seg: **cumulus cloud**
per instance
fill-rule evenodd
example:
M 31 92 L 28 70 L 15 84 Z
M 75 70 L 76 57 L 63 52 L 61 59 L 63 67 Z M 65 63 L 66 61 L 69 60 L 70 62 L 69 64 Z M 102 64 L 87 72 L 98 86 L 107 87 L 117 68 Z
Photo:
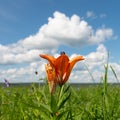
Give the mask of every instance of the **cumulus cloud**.
M 107 28 L 103 27 L 99 28 L 96 30 L 92 29 L 94 28 L 88 24 L 85 20 L 81 20 L 81 18 L 79 16 L 75 15 L 68 17 L 64 14 L 59 12 L 55 12 L 53 15 L 53 19 L 51 16 L 48 20 L 48 24 L 44 25 L 41 29 L 41 33 L 42 33 L 46 36 L 50 38 L 54 39 L 60 42 L 60 44 L 71 45 L 69 46 L 79 47 L 83 47 L 87 45 L 93 44 L 97 44 L 103 42 L 113 36 L 113 30 L 111 28 Z
M 29 82 L 27 83 L 32 82 L 39 82 L 39 78 L 43 78 L 45 77 L 44 64 L 40 61 L 36 61 L 38 62 L 32 62 L 27 65 L 28 66 L 15 67 L 11 66 L 13 67 L 6 69 L 5 70 L 0 68 L 0 74 L 1 74 L 0 78 L 0 82 L 4 82 L 4 78 L 8 79 L 10 83 L 19 83 L 24 82 L 22 83 Z M 38 71 L 38 75 L 35 74 L 35 71 Z
M 103 42 L 113 36 L 113 31 L 111 28 L 107 28 L 103 27 L 96 30 L 93 29 L 85 20 L 81 20 L 81 18 L 75 14 L 70 17 L 69 17 L 62 13 L 56 11 L 55 13 L 54 11 L 53 17 L 49 17 L 48 19 L 48 23 L 41 26 L 39 30 L 36 34 L 28 36 L 27 38 L 20 40 L 16 43 L 6 46 L 4 46 L 0 45 L 0 50 L 2 51 L 0 54 L 0 60 L 1 58 L 0 64 L 10 64 L 26 62 L 30 62 L 34 60 L 37 60 L 38 56 L 37 54 L 38 54 L 43 51 L 46 53 L 55 53 L 55 52 L 60 45 L 66 45 L 74 47 L 83 47 L 89 45 L 99 44 L 99 43 Z
M 7 53 L 2 55 L 0 58 L 1 59 L 0 64 L 5 65 L 15 64 L 22 63 L 30 62 L 34 61 L 39 60 L 39 55 L 40 51 L 35 49 L 36 50 L 33 49 L 31 50 L 30 50 L 24 53 L 21 53 L 15 54 L 11 52 L 12 53 L 8 52 Z
M 20 40 L 19 43 L 20 44 L 24 47 L 28 49 L 34 49 L 32 48 L 43 49 L 51 49 L 54 48 L 52 47 L 57 48 L 59 44 L 59 41 L 56 41 L 56 40 L 45 35 L 43 35 L 45 34 L 41 32 L 41 30 L 36 34 L 28 37 L 23 40 Z
M 91 69 L 97 66 L 101 66 L 106 63 L 106 61 L 108 57 L 108 52 L 106 48 L 103 44 L 100 44 L 96 50 L 97 51 L 89 53 L 86 57 L 86 61 L 88 65 L 88 67 L 89 65 Z
M 102 28 L 97 30 L 96 29 L 95 35 L 92 35 L 88 41 L 90 44 L 97 44 L 102 42 L 106 40 L 107 39 L 111 38 L 113 34 L 113 33 L 112 29 L 108 29 Z

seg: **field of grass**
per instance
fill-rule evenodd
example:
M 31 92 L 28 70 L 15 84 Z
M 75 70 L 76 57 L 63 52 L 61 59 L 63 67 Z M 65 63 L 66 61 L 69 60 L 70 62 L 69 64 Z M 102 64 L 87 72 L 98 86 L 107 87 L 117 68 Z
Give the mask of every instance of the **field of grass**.
M 77 88 L 70 85 L 65 85 L 60 88 L 58 85 L 57 90 L 57 91 L 55 95 L 51 95 L 49 94 L 49 90 L 47 85 L 41 86 L 36 86 L 33 84 L 29 85 L 31 86 L 16 86 L 7 88 L 3 87 L 0 88 L 0 120 L 119 120 L 120 118 L 120 87 L 118 86 L 107 85 L 107 86 L 101 84 L 99 85 L 94 86 L 82 87 Z

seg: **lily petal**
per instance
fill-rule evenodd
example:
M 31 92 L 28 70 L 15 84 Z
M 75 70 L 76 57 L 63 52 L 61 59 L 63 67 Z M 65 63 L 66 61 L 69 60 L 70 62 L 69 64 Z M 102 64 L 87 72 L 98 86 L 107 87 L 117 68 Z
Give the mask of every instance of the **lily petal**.
M 63 76 L 65 76 L 62 84 L 64 84 L 68 79 L 73 68 L 75 64 L 79 61 L 84 60 L 84 57 L 82 56 L 77 56 L 75 57 L 69 61 L 69 63 L 65 73 L 64 72 L 65 75 Z
M 68 56 L 64 54 L 63 54 L 57 58 L 56 61 L 55 66 L 56 72 L 60 77 L 59 81 L 60 83 L 63 79 L 62 80 L 63 75 L 66 70 L 67 65 L 68 67 L 69 60 Z
M 53 67 L 55 65 L 55 61 L 56 59 L 52 56 L 45 54 L 40 54 L 39 56 L 49 61 L 49 62 Z
M 83 56 L 77 56 L 75 57 L 74 58 L 70 60 L 70 70 L 72 70 L 72 69 L 76 63 L 77 62 L 85 59 L 84 58 Z

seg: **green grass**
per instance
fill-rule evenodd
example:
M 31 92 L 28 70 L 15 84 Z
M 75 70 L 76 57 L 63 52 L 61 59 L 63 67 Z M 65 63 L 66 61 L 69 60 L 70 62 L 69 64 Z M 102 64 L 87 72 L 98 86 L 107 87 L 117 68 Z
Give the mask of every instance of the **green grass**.
M 116 120 L 120 119 L 120 87 L 118 86 L 109 85 L 106 83 L 107 84 L 102 84 L 93 86 L 83 87 L 78 88 L 68 85 L 63 86 L 63 88 L 57 87 L 57 91 L 56 94 L 51 96 L 49 93 L 49 90 L 47 85 L 38 87 L 33 84 L 30 86 L 22 86 L 5 88 L 3 87 L 0 88 L 0 120 L 60 120 L 58 119 L 67 120 Z

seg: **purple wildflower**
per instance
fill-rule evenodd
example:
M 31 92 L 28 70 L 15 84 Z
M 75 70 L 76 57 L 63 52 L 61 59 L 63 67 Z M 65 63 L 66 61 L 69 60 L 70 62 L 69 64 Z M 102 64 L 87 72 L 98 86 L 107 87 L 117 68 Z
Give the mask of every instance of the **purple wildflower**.
M 4 79 L 5 85 L 7 87 L 11 86 L 10 85 L 7 79 Z

